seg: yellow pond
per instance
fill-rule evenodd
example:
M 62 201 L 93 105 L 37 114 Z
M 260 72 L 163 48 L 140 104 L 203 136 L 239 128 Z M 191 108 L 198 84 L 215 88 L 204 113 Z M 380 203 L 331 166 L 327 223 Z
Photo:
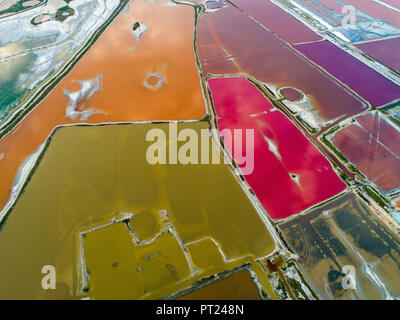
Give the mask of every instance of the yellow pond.
M 260 282 L 267 283 L 262 271 L 254 259 L 266 256 L 275 249 L 275 244 L 265 224 L 238 183 L 227 164 L 192 164 L 150 165 L 146 159 L 146 151 L 153 142 L 146 141 L 146 135 L 150 129 L 158 128 L 168 132 L 168 124 L 127 124 L 65 127 L 55 132 L 38 167 L 2 227 L 0 234 L 0 298 L 70 298 L 83 296 L 117 298 L 155 298 L 173 294 L 190 286 L 198 279 L 250 262 L 254 270 L 260 270 Z M 136 272 L 140 259 L 150 253 L 172 256 L 168 259 L 151 259 L 136 277 L 143 276 L 140 292 L 118 290 L 118 284 L 102 285 L 107 279 L 104 268 L 117 271 L 120 267 L 127 278 L 133 272 L 128 265 L 134 266 Z M 44 265 L 55 266 L 57 286 L 55 290 L 43 290 L 41 283 L 44 276 L 41 272 Z M 201 137 L 200 130 L 209 128 L 205 122 L 178 123 L 178 129 L 191 128 Z M 104 244 L 108 232 L 112 241 L 123 244 L 115 252 Z M 152 272 L 159 265 L 162 270 L 156 283 L 148 283 Z M 109 224 L 113 220 L 129 216 L 129 222 L 119 222 L 81 235 L 87 231 Z M 89 273 L 88 291 L 84 293 L 85 281 L 85 269 L 81 265 L 85 260 Z M 83 246 L 85 250 L 85 259 L 80 259 Z M 127 256 L 114 257 L 119 251 Z M 178 148 L 185 143 L 180 141 Z

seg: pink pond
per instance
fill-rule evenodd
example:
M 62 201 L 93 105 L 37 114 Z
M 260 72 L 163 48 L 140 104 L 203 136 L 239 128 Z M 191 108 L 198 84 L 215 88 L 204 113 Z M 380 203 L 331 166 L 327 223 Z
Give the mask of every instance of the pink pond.
M 397 0 L 381 0 L 381 2 L 385 3 L 391 6 L 400 10 L 400 2 Z
M 218 119 L 219 129 L 254 129 L 254 170 L 245 177 L 247 181 L 272 219 L 282 219 L 298 213 L 316 204 L 336 195 L 345 189 L 345 185 L 339 178 L 328 161 L 310 141 L 278 110 L 264 96 L 256 87 L 244 78 L 230 78 L 212 79 L 208 81 Z
M 356 117 L 356 123 L 351 124 L 334 134 L 331 139 L 332 143 L 342 152 L 344 156 L 348 159 L 372 182 L 384 193 L 390 193 L 400 190 L 400 131 L 382 115 L 377 111 L 373 111 L 366 114 Z
M 319 36 L 306 26 L 295 18 L 283 10 L 273 3 L 265 0 L 231 0 L 231 2 L 256 20 L 281 38 L 292 44 L 297 43 L 322 40 Z

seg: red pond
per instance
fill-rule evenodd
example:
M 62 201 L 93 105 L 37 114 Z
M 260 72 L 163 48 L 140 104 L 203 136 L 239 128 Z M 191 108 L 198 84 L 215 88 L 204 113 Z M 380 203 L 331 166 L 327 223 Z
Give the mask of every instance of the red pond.
M 247 181 L 270 216 L 274 219 L 282 219 L 298 213 L 345 190 L 345 185 L 338 177 L 328 161 L 310 141 L 305 138 L 295 125 L 290 122 L 282 113 L 273 106 L 256 87 L 244 78 L 221 78 L 208 81 L 217 115 L 219 129 L 254 129 L 254 168 L 253 172 L 245 176 Z

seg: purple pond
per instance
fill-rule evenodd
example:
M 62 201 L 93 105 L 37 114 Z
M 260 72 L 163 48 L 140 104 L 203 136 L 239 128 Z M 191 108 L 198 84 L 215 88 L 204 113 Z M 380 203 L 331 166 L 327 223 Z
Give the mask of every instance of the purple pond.
M 357 47 L 370 56 L 374 58 L 389 67 L 399 72 L 400 72 L 400 38 L 393 38 L 391 39 L 387 39 L 358 44 L 355 46 Z
M 400 87 L 373 70 L 363 63 L 328 41 L 310 43 L 295 45 L 295 48 L 307 57 L 325 69 L 334 76 L 352 89 L 365 99 L 375 106 L 381 106 L 400 98 Z

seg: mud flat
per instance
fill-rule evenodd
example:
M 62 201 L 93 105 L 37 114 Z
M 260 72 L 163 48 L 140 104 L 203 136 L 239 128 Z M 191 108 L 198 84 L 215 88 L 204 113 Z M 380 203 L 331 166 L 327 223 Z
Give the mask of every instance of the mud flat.
M 299 256 L 299 261 L 302 269 L 320 296 L 325 299 L 377 299 L 398 298 L 400 291 L 399 282 L 392 280 L 400 277 L 400 244 L 397 234 L 385 225 L 360 197 L 350 192 L 317 209 L 311 211 L 307 214 L 282 223 L 278 226 L 288 243 Z M 343 267 L 351 265 L 355 268 L 356 290 L 345 290 L 342 284 L 343 277 L 345 276 Z

